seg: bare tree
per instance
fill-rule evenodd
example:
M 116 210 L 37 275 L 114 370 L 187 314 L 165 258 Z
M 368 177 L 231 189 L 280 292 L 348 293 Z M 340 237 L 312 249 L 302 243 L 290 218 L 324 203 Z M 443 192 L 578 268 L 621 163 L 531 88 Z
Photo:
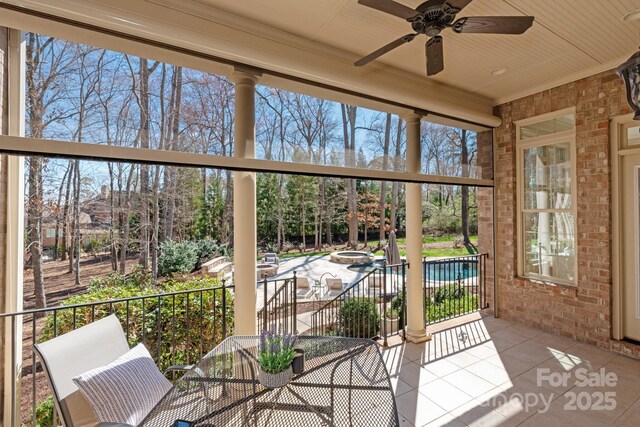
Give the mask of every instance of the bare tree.
M 348 167 L 355 167 L 356 160 L 355 157 L 355 138 L 357 111 L 357 107 L 341 104 L 341 108 L 343 129 L 343 134 L 345 154 L 345 165 Z M 348 209 L 347 214 L 349 234 L 348 239 L 348 246 L 352 248 L 356 248 L 358 241 L 358 215 L 356 179 L 347 179 L 347 193 Z

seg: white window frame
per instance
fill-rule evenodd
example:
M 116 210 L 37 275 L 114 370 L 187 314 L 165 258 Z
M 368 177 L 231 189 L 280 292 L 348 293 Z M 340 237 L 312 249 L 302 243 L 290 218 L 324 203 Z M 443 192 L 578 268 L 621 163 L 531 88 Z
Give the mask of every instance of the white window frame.
M 571 286 L 577 286 L 578 277 L 577 270 L 578 249 L 577 232 L 578 223 L 577 216 L 576 138 L 575 121 L 575 108 L 570 108 L 536 116 L 514 122 L 516 126 L 516 181 L 517 213 L 517 273 L 518 277 L 549 283 Z M 571 209 L 559 211 L 572 213 L 574 220 L 573 246 L 574 252 L 574 280 L 571 281 L 556 277 L 524 272 L 524 256 L 525 231 L 523 225 L 525 213 L 536 212 L 558 212 L 558 209 L 524 209 L 524 150 L 536 147 L 556 144 L 561 142 L 570 143 L 571 167 Z M 568 114 L 574 114 L 574 130 L 559 132 L 537 137 L 521 139 L 521 128 L 533 124 Z

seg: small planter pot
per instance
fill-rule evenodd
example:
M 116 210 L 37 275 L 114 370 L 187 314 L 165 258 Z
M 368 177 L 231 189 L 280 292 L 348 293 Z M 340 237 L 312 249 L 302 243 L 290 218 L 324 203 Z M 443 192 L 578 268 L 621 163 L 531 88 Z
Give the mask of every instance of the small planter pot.
M 302 374 L 304 371 L 304 364 L 305 360 L 304 351 L 303 349 L 295 349 L 296 354 L 293 360 L 292 365 L 293 373 L 296 375 Z
M 269 373 L 265 372 L 261 369 L 259 369 L 258 376 L 258 381 L 264 386 L 272 389 L 281 387 L 286 385 L 292 380 L 293 374 L 293 370 L 291 364 L 286 370 L 276 374 Z
M 386 332 L 388 334 L 396 332 L 400 329 L 399 326 L 399 319 L 391 319 L 387 318 L 382 320 L 381 330 L 381 334 Z M 386 326 L 386 330 L 384 329 Z

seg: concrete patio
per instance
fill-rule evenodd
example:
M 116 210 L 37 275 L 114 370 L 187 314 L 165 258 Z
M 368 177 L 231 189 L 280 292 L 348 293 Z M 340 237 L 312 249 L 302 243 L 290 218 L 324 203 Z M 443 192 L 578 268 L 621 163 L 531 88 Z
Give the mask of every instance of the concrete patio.
M 637 426 L 640 415 L 640 361 L 632 359 L 505 320 L 482 316 L 477 313 L 437 325 L 432 331 L 433 339 L 423 344 L 401 343 L 398 337 L 382 350 L 395 390 L 399 415 L 403 426 L 592 426 Z

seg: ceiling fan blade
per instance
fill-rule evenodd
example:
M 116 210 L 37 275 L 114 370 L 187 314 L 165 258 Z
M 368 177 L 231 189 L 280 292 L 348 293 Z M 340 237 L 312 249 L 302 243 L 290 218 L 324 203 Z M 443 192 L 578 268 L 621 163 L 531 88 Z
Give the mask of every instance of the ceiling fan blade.
M 403 19 L 408 20 L 414 17 L 420 13 L 411 8 L 402 4 L 396 2 L 392 0 L 358 0 L 358 3 L 371 8 L 399 17 Z
M 469 4 L 472 0 L 447 0 L 446 3 L 448 6 L 459 11 L 461 10 Z
M 444 69 L 443 44 L 443 40 L 441 36 L 436 36 L 429 39 L 426 43 L 426 57 L 427 75 L 430 76 L 436 75 Z
M 365 65 L 375 59 L 396 48 L 402 45 L 411 41 L 415 38 L 417 34 L 408 34 L 384 46 L 364 57 L 360 59 L 353 64 L 356 66 L 361 66 Z
M 473 33 L 496 34 L 521 34 L 531 27 L 535 17 L 529 16 L 479 16 L 475 17 L 463 17 L 453 23 L 453 30 L 458 33 Z

